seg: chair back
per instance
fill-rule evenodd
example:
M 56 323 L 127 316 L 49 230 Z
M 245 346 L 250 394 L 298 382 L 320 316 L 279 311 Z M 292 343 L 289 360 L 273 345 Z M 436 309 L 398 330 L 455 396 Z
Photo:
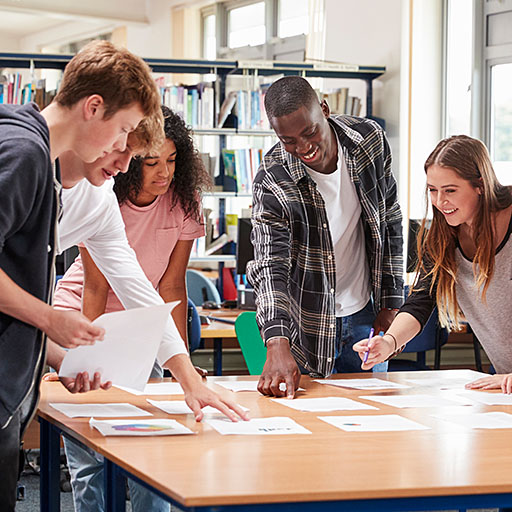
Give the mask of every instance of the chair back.
M 204 276 L 202 273 L 192 269 L 187 269 L 186 274 L 186 280 L 188 297 L 194 304 L 197 308 L 207 301 L 213 301 L 217 303 L 221 303 L 220 295 L 217 289 L 210 279 Z
M 201 343 L 201 327 L 200 318 L 196 308 L 193 302 L 188 298 L 187 317 L 187 331 L 189 346 L 189 352 L 191 353 L 195 350 L 200 347 Z
M 241 313 L 237 318 L 235 322 L 235 330 L 248 370 L 251 375 L 261 375 L 266 359 L 267 351 L 261 336 L 256 320 L 256 313 L 247 311 Z

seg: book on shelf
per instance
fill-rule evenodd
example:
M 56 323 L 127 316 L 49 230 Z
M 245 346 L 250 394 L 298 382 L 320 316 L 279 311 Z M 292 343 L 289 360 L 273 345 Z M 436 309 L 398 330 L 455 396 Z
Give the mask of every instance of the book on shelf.
M 232 111 L 237 99 L 237 95 L 236 91 L 230 91 L 226 96 L 220 108 L 218 117 L 217 122 L 217 127 L 220 128 L 224 127 L 224 125 L 229 115 Z
M 200 83 L 193 86 L 175 85 L 160 85 L 160 91 L 162 103 L 181 116 L 187 125 L 194 129 L 210 129 L 214 127 L 214 118 L 215 102 L 214 89 L 212 83 Z M 157 79 L 157 83 L 162 84 L 162 80 Z
M 346 87 L 342 87 L 338 89 L 327 93 L 317 92 L 320 100 L 326 100 L 330 108 L 331 113 L 338 114 L 343 114 L 357 116 L 361 114 L 361 98 L 349 94 L 349 89 Z
M 252 193 L 252 183 L 263 158 L 263 150 L 255 148 L 239 149 L 234 150 L 223 148 L 222 155 L 224 166 L 224 175 L 225 177 L 234 179 L 236 186 L 235 192 L 247 194 Z
M 264 97 L 267 89 L 262 87 L 257 90 L 238 90 L 236 94 L 236 104 L 237 126 L 238 130 L 270 130 L 270 127 L 264 106 Z

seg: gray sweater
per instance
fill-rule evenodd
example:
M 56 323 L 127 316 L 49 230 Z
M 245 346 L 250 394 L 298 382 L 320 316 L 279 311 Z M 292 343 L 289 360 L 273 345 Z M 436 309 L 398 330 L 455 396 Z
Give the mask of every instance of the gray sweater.
M 485 304 L 481 299 L 481 291 L 476 289 L 472 266 L 472 262 L 465 257 L 459 249 L 455 252 L 458 266 L 456 290 L 458 303 L 463 313 L 484 349 L 497 373 L 512 373 L 512 341 L 509 323 L 512 319 L 512 240 L 510 230 L 496 253 L 494 274 L 487 291 Z

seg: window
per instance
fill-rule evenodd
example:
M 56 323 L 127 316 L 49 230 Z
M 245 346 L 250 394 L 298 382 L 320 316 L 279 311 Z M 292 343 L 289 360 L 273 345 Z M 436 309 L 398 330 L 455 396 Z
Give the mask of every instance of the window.
M 280 38 L 284 38 L 302 34 L 308 34 L 309 30 L 309 0 L 279 0 L 279 23 L 278 34 Z
M 471 128 L 471 95 L 472 53 L 473 24 L 472 3 L 465 0 L 448 0 L 447 36 L 446 41 L 446 101 L 445 136 L 460 134 L 470 134 Z
M 241 7 L 228 10 L 228 46 L 231 48 L 238 48 L 244 46 L 255 46 L 264 44 L 266 40 L 265 15 L 265 2 L 258 2 Z
M 508 63 L 491 66 L 491 91 L 490 128 L 490 153 L 498 179 L 503 184 L 510 185 L 512 183 L 512 89 L 510 85 L 512 82 L 512 63 Z
M 214 60 L 217 58 L 216 49 L 216 18 L 215 14 L 209 14 L 203 17 L 203 58 L 210 60 Z

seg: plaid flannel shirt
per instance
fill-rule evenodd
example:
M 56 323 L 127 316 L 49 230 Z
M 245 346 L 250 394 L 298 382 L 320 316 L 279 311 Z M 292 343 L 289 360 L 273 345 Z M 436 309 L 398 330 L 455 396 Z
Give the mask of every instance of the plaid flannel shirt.
M 292 353 L 298 363 L 315 376 L 331 375 L 334 366 L 336 329 L 335 314 L 335 258 L 324 201 L 315 184 L 299 159 L 287 153 L 279 142 L 266 154 L 253 183 L 252 241 L 255 257 L 248 265 L 247 275 L 255 290 L 257 309 L 257 321 L 265 342 L 273 337 L 288 337 Z M 403 301 L 402 215 L 397 199 L 396 183 L 391 170 L 391 155 L 389 145 L 381 128 L 371 120 L 347 116 L 331 116 L 329 121 L 338 136 L 350 176 L 355 186 L 361 205 L 373 300 L 377 311 L 384 307 L 399 308 Z

